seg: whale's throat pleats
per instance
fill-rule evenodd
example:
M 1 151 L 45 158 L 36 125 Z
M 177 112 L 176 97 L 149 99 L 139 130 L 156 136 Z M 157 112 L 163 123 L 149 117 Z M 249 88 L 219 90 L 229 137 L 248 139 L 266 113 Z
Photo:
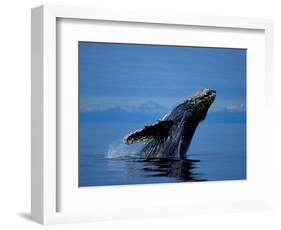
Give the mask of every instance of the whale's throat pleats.
M 129 144 L 131 144 L 142 141 L 155 140 L 159 140 L 162 138 L 163 138 L 167 137 L 171 128 L 174 124 L 174 122 L 170 120 L 166 120 L 164 121 L 158 121 L 157 123 L 150 125 L 145 126 L 143 129 L 135 131 L 135 132 L 129 134 L 123 139 L 124 143 Z

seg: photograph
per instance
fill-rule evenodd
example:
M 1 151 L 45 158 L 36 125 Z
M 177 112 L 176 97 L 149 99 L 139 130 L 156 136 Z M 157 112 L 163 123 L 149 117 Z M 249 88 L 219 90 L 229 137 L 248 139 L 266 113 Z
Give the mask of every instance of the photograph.
M 170 183 L 185 182 L 183 183 L 234 180 L 247 180 L 246 122 L 247 108 L 246 102 L 247 62 L 247 49 L 226 47 L 208 47 L 154 44 L 115 43 L 87 41 L 78 41 L 78 87 L 79 93 L 78 118 L 78 149 L 79 187 L 125 185 Z

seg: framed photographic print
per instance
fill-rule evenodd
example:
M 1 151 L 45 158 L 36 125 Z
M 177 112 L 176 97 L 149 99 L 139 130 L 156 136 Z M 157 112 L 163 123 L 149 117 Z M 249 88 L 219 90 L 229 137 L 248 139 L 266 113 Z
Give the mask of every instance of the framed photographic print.
M 209 181 L 246 179 L 246 49 L 236 48 L 219 48 L 137 44 L 89 42 L 80 41 L 78 45 L 79 59 L 79 155 L 79 186 L 94 186 L 136 184 L 181 182 L 190 181 Z M 203 87 L 208 84 L 211 89 Z M 219 95 L 216 100 L 217 91 Z
M 272 95 L 273 24 L 270 20 L 221 17 L 204 17 L 123 11 L 103 11 L 86 8 L 55 6 L 42 6 L 32 9 L 32 219 L 43 224 L 157 216 L 165 216 L 200 213 L 267 209 L 271 207 L 270 147 L 269 149 L 271 111 L 273 106 Z

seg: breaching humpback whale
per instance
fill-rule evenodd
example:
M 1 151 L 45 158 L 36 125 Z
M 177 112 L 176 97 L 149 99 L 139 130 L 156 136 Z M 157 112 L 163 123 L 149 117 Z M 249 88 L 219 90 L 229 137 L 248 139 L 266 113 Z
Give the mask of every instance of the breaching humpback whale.
M 123 142 L 126 144 L 132 144 L 141 141 L 145 141 L 145 145 L 140 152 L 140 157 L 147 158 L 185 158 L 186 154 L 191 142 L 192 138 L 199 123 L 205 119 L 209 108 L 214 101 L 216 96 L 216 90 L 205 89 L 204 90 L 196 92 L 192 97 L 185 100 L 174 108 L 160 120 L 159 120 L 154 124 L 146 126 L 142 129 L 133 132 L 124 137 Z

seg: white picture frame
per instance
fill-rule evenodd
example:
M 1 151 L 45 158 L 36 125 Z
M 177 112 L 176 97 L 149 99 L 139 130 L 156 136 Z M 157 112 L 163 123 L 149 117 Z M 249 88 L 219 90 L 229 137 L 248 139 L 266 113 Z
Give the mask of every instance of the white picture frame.
M 32 9 L 32 166 L 31 211 L 33 220 L 42 224 L 50 224 L 100 220 L 179 215 L 198 213 L 270 209 L 272 205 L 272 181 L 270 164 L 271 158 L 270 148 L 268 144 L 272 130 L 270 124 L 274 103 L 272 87 L 273 83 L 273 21 L 264 19 L 257 19 L 205 16 L 174 15 L 145 12 L 118 11 L 73 7 L 45 5 Z M 66 52 L 64 48 L 60 50 L 59 41 L 72 44 L 81 38 L 91 39 L 92 33 L 85 33 L 84 22 L 102 22 L 118 29 L 118 23 L 125 24 L 132 28 L 135 24 L 142 30 L 146 30 L 147 26 L 162 27 L 164 35 L 169 30 L 190 28 L 197 29 L 216 38 L 210 43 L 203 39 L 199 45 L 203 46 L 244 47 L 253 51 L 249 63 L 249 78 L 247 78 L 247 110 L 251 111 L 247 117 L 247 141 L 249 141 L 249 151 L 257 155 L 249 154 L 248 162 L 250 178 L 246 181 L 219 182 L 191 184 L 185 184 L 110 186 L 103 188 L 77 190 L 77 170 L 74 151 L 70 155 L 69 164 L 64 163 L 65 155 L 58 155 L 61 140 L 58 133 L 63 129 L 59 123 L 62 109 L 74 111 L 75 107 L 62 107 L 59 101 L 61 90 L 57 77 L 60 73 L 60 67 L 59 52 Z M 138 34 L 138 43 L 181 44 L 181 40 L 173 41 L 165 40 L 163 36 L 157 38 L 145 37 Z M 115 37 L 110 34 L 99 36 L 99 41 L 123 41 L 121 37 Z M 63 84 L 75 88 L 75 68 L 70 70 L 70 76 L 69 84 Z M 228 31 L 232 39 L 223 43 L 222 38 L 216 34 Z M 193 202 L 181 202 L 187 191 L 195 197 Z M 163 197 L 172 196 L 179 197 L 171 200 L 165 205 L 159 204 Z M 74 104 L 78 102 L 75 90 L 68 93 Z M 202 198 L 193 194 L 200 194 L 200 190 L 213 195 Z M 74 49 L 67 53 L 70 62 L 75 54 Z M 60 40 L 59 35 L 63 30 L 68 40 Z M 258 125 L 261 131 L 258 135 L 253 129 Z M 110 193 L 121 198 L 117 199 L 109 198 Z M 156 194 L 161 198 L 150 201 L 151 196 L 156 198 Z M 236 35 L 230 34 L 232 30 L 238 31 Z M 149 201 L 150 207 L 145 204 L 144 200 Z M 75 144 L 68 147 L 75 150 Z M 72 25 L 77 21 L 73 32 Z M 246 36 L 239 36 L 248 33 L 252 35 Z M 139 196 L 139 202 L 133 200 Z M 99 198 L 91 200 L 91 196 Z M 60 164 L 64 164 L 62 171 Z M 65 22 L 68 26 L 61 25 Z M 67 138 L 75 138 L 75 135 Z M 131 41 L 136 38 L 130 37 Z M 234 192 L 238 195 L 233 197 Z M 258 105 L 256 99 L 260 100 Z

